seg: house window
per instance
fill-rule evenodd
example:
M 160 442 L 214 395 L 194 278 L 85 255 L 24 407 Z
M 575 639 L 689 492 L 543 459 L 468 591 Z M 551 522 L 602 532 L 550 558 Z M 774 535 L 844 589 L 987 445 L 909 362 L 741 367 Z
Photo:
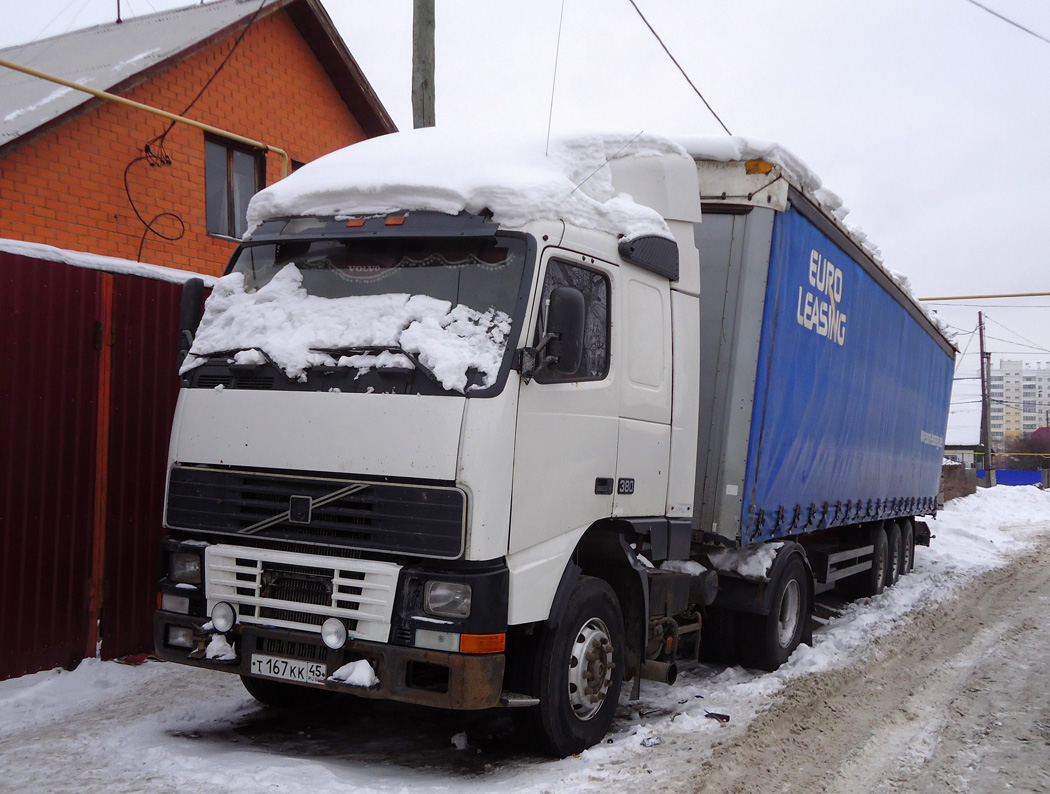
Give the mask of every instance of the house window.
M 207 138 L 205 144 L 207 233 L 211 235 L 239 239 L 247 229 L 246 214 L 248 202 L 253 195 L 265 185 L 265 157 L 260 151 L 240 146 L 224 139 Z

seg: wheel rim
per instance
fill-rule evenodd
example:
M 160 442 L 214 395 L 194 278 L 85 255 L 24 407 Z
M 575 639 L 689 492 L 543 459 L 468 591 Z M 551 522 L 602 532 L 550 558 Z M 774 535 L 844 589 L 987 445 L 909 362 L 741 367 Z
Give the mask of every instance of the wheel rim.
M 777 624 L 777 638 L 781 647 L 785 648 L 790 646 L 794 637 L 800 618 L 801 593 L 798 581 L 793 578 L 788 581 L 781 600 Z
M 601 709 L 613 679 L 613 649 L 607 625 L 600 618 L 590 618 L 578 631 L 570 652 L 568 675 L 568 692 L 570 705 L 576 717 L 581 720 L 589 720 Z

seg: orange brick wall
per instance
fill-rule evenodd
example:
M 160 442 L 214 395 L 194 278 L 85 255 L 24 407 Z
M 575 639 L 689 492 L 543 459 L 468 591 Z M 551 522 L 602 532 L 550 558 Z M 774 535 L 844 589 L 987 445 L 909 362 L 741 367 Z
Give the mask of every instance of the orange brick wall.
M 0 236 L 136 260 L 145 227 L 137 218 L 125 190 L 125 168 L 143 153 L 143 145 L 167 127 L 165 119 L 111 102 L 105 102 L 0 155 Z M 292 158 L 305 162 L 366 137 L 287 14 L 282 10 L 256 22 L 241 42 L 231 60 L 188 113 L 189 118 L 285 149 Z M 128 170 L 128 189 L 147 222 L 163 212 L 177 215 L 186 226 L 181 239 L 170 241 L 149 233 L 143 245 L 140 261 L 220 275 L 236 243 L 206 235 L 203 131 L 178 123 L 163 144 L 172 161 L 171 167 L 153 167 L 141 160 Z M 126 93 L 127 98 L 180 115 L 222 61 L 236 38 L 236 33 L 175 64 Z M 270 153 L 265 164 L 268 184 L 280 178 L 281 158 Z M 167 215 L 156 222 L 156 229 L 173 236 L 179 232 L 179 224 Z

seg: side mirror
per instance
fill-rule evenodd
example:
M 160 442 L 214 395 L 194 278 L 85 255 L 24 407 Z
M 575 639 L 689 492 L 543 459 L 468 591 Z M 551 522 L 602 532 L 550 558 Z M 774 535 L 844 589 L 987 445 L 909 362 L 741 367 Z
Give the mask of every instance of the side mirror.
M 177 352 L 177 368 L 180 369 L 190 350 L 204 311 L 204 281 L 199 278 L 190 278 L 184 284 L 181 302 Z
M 585 300 L 581 291 L 572 287 L 556 287 L 551 292 L 545 332 L 553 337 L 548 345 L 549 367 L 551 371 L 560 375 L 571 375 L 579 369 L 582 360 L 585 323 Z

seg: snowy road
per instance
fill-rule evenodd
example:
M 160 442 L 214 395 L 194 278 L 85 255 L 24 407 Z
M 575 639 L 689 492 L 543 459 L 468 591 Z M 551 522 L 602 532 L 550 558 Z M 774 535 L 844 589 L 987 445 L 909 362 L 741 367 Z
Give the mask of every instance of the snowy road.
M 289 713 L 258 707 L 233 676 L 153 663 L 135 667 L 89 661 L 72 673 L 54 671 L 0 683 L 0 789 L 6 792 L 312 792 L 552 791 L 571 792 L 669 791 L 988 792 L 1050 790 L 1050 592 L 1050 494 L 1033 489 L 996 488 L 951 504 L 936 521 L 934 548 L 919 550 L 916 571 L 882 596 L 849 605 L 825 602 L 830 621 L 778 673 L 764 675 L 705 665 L 682 674 L 674 687 L 644 683 L 640 702 L 623 701 L 610 739 L 576 758 L 554 761 L 520 750 L 506 713 L 467 715 L 347 699 L 319 712 Z M 732 715 L 728 726 L 706 717 L 707 710 Z M 452 744 L 465 733 L 465 750 Z
M 875 643 L 868 659 L 848 668 L 800 680 L 785 698 L 751 724 L 745 736 L 721 746 L 701 768 L 701 784 L 685 786 L 681 790 L 706 792 L 787 791 L 888 794 L 892 792 L 1050 792 L 1050 549 L 1044 539 L 1037 549 L 961 588 L 953 600 L 914 614 L 899 631 Z

